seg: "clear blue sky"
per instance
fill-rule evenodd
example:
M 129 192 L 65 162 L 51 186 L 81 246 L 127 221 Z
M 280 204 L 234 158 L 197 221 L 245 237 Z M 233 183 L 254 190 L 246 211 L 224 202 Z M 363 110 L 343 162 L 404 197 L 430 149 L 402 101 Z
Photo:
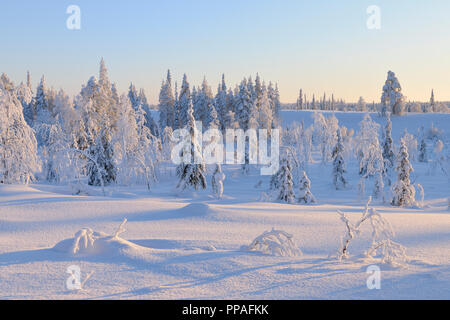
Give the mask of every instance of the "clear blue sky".
M 225 73 L 228 84 L 235 84 L 245 76 L 259 74 L 265 79 L 278 82 L 283 102 L 294 102 L 301 87 L 309 96 L 332 92 L 348 101 L 355 101 L 362 95 L 367 101 L 378 100 L 389 68 L 397 74 L 407 97 L 413 100 L 427 100 L 433 87 L 438 100 L 450 100 L 450 0 L 388 0 L 384 1 L 346 0 L 339 1 L 265 0 L 203 0 L 151 1 L 137 0 L 119 1 L 93 0 L 87 1 L 15 0 L 2 2 L 0 10 L 0 72 L 6 72 L 16 83 L 25 80 L 26 71 L 31 70 L 34 86 L 42 74 L 46 75 L 48 84 L 57 88 L 62 87 L 72 94 L 77 93 L 90 76 L 97 73 L 100 56 L 105 58 L 111 78 L 123 92 L 132 80 L 137 87 L 144 87 L 151 102 L 156 103 L 161 81 L 169 67 L 172 71 L 176 80 L 181 81 L 182 73 L 187 73 L 191 84 L 198 85 L 205 75 L 215 91 L 221 74 Z M 73 31 L 66 29 L 66 8 L 73 3 L 81 7 L 81 30 Z M 378 5 L 381 9 L 381 30 L 368 30 L 366 8 L 370 5 Z

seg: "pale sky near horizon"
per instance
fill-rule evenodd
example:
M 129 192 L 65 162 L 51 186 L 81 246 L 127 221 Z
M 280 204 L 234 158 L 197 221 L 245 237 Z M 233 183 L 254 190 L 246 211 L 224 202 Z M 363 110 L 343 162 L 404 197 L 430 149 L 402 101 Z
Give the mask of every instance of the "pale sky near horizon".
M 91 75 L 97 75 L 100 57 L 104 57 L 112 79 L 122 93 L 126 91 L 130 82 L 145 89 L 150 102 L 156 104 L 161 82 L 169 68 L 172 72 L 174 79 L 180 82 L 184 72 L 192 85 L 199 85 L 205 75 L 214 92 L 223 72 L 228 84 L 234 86 L 244 77 L 259 73 L 264 80 L 278 82 L 282 102 L 295 102 L 301 87 L 310 99 L 312 95 L 322 96 L 324 92 L 353 103 L 362 95 L 367 102 L 379 101 L 388 69 L 396 73 L 408 99 L 427 101 L 433 88 L 438 101 L 450 101 L 450 1 L 446 0 L 378 0 L 309 1 L 295 0 L 220 0 L 115 1 L 97 0 L 93 1 L 15 0 L 1 3 L 0 12 L 0 72 L 5 72 L 17 83 L 25 80 L 26 71 L 30 70 L 35 86 L 43 73 L 51 86 L 64 88 L 70 94 L 76 94 Z M 81 8 L 81 30 L 66 29 L 67 7 L 73 4 Z M 369 16 L 365 11 L 369 5 L 378 5 L 381 10 L 381 30 L 369 30 L 365 24 Z

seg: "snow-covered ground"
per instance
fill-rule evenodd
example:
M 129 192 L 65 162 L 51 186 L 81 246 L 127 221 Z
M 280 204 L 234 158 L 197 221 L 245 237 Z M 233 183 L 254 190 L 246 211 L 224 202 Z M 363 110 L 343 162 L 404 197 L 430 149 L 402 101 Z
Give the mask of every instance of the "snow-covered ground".
M 262 192 L 268 188 L 270 177 L 261 177 L 255 168 L 247 178 L 241 175 L 237 166 L 225 166 L 224 200 L 215 200 L 210 195 L 210 189 L 187 196 L 176 196 L 174 192 L 175 178 L 165 178 L 148 193 L 144 187 L 109 187 L 107 197 L 102 196 L 100 190 L 93 196 L 72 196 L 69 187 L 38 184 L 28 186 L 0 185 L 0 299 L 307 299 L 450 299 L 450 216 L 447 199 L 450 195 L 450 179 L 439 172 L 430 175 L 428 165 L 413 162 L 415 182 L 422 184 L 425 190 L 425 209 L 397 208 L 374 201 L 373 205 L 391 224 L 396 233 L 395 241 L 403 245 L 410 260 L 403 266 L 394 267 L 358 258 L 370 244 L 370 230 L 365 225 L 363 234 L 349 246 L 351 259 L 339 262 L 334 257 L 345 229 L 336 210 L 345 211 L 353 221 L 362 215 L 366 199 L 359 199 L 357 189 L 358 173 L 354 164 L 348 166 L 351 187 L 343 191 L 332 190 L 331 165 L 311 164 L 308 169 L 313 193 L 319 202 L 314 205 L 293 205 L 259 201 Z M 289 232 L 303 253 L 300 257 L 278 257 L 240 250 L 242 246 L 249 245 L 257 236 L 273 227 Z M 120 238 L 104 241 L 104 246 L 90 254 L 73 255 L 68 250 L 68 241 L 81 229 L 86 227 L 112 236 L 125 217 L 128 221 Z M 396 144 L 406 128 L 414 135 L 420 126 L 430 127 L 431 123 L 449 135 L 450 115 L 428 114 L 393 118 L 393 137 Z M 80 292 L 66 289 L 67 268 L 73 265 L 81 267 L 81 280 L 93 273 Z M 367 267 L 376 263 L 381 269 L 381 290 L 367 289 Z M 341 125 L 357 130 L 363 113 L 335 113 Z M 284 123 L 304 120 L 307 127 L 312 121 L 310 112 L 284 111 Z M 261 179 L 261 187 L 255 187 Z

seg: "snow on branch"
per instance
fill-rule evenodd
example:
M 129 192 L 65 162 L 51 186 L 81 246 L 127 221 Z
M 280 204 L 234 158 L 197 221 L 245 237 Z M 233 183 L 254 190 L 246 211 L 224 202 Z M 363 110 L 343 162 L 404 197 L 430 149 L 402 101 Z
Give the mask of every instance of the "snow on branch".
M 290 257 L 301 256 L 302 254 L 301 250 L 294 244 L 292 235 L 280 230 L 271 229 L 273 231 L 267 231 L 262 234 L 255 239 L 249 246 L 243 246 L 240 250 L 247 251 L 255 251 L 274 256 Z
M 365 209 L 360 219 L 355 223 L 351 222 L 343 212 L 339 211 L 337 213 L 341 216 L 341 220 L 345 225 L 345 233 L 341 240 L 341 246 L 338 252 L 338 259 L 341 260 L 349 258 L 349 253 L 348 249 L 351 242 L 361 234 L 361 226 L 365 221 L 369 221 L 372 229 L 372 238 L 371 247 L 365 253 L 366 257 L 374 258 L 379 257 L 382 263 L 394 265 L 400 264 L 407 262 L 406 249 L 401 245 L 393 241 L 392 239 L 395 235 L 390 223 L 384 218 L 373 208 L 369 208 L 372 198 L 370 197 L 365 207 Z
M 113 238 L 117 239 L 119 236 L 121 234 L 127 231 L 126 230 L 124 227 L 125 223 L 126 225 L 127 220 L 125 217 L 124 219 L 121 224 L 120 224 L 113 237 Z

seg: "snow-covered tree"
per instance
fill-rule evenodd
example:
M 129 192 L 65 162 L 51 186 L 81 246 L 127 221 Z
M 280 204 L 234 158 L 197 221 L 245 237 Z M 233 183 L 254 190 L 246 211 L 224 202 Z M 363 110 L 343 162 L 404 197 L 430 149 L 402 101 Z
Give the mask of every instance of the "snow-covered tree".
M 269 83 L 268 90 L 267 88 L 268 93 L 268 97 L 270 102 L 271 109 L 273 113 L 272 116 L 272 127 L 275 128 L 279 127 L 281 123 L 281 113 L 280 115 L 281 108 L 280 95 L 279 90 L 277 85 L 276 84 L 274 89 L 272 83 Z
M 188 123 L 190 121 L 189 117 L 189 107 L 191 103 L 193 103 L 191 96 L 190 86 L 186 74 L 184 74 L 181 88 L 180 93 L 178 99 L 176 114 L 176 119 L 175 128 L 177 129 L 184 128 Z
M 47 123 L 51 120 L 52 116 L 52 105 L 51 101 L 52 100 L 52 94 L 46 86 L 45 76 L 42 76 L 41 80 L 38 86 L 36 91 L 36 95 L 34 99 L 34 108 L 35 116 L 33 124 L 35 126 L 40 123 Z
M 409 206 L 414 205 L 415 201 L 415 190 L 414 186 L 410 183 L 410 173 L 414 171 L 409 161 L 409 157 L 406 143 L 402 138 L 400 149 L 397 156 L 397 167 L 396 169 L 398 176 L 396 183 L 393 185 L 392 190 L 394 196 L 391 202 L 392 206 Z
M 302 89 L 300 89 L 299 94 L 299 96 L 297 100 L 296 107 L 297 110 L 303 110 L 304 108 L 304 102 L 303 93 Z
M 241 129 L 246 130 L 249 128 L 249 123 L 250 123 L 254 107 L 251 91 L 249 89 L 246 78 L 244 79 L 241 84 L 239 88 L 239 93 L 237 99 L 236 111 L 235 113 L 236 119 L 239 123 Z
M 26 122 L 23 116 L 22 105 L 13 93 L 14 87 L 10 88 L 8 83 L 0 80 L 0 183 L 28 183 L 34 178 L 34 174 L 39 168 L 37 157 L 37 143 L 33 131 Z
M 383 93 L 381 98 L 382 108 L 382 116 L 386 116 L 388 111 L 395 115 L 402 115 L 404 112 L 404 97 L 402 93 L 402 89 L 398 80 L 394 72 L 390 71 L 388 73 L 387 79 L 383 88 Z
M 366 103 L 363 97 L 360 97 L 358 102 L 357 105 L 357 111 L 362 112 L 366 112 L 367 110 Z
M 336 143 L 337 138 L 336 133 L 338 129 L 338 122 L 337 118 L 333 115 L 328 118 L 328 119 L 324 117 L 323 113 L 319 112 L 315 112 L 313 115 L 314 120 L 313 129 L 313 143 L 319 146 L 323 163 L 328 162 L 331 158 L 331 154 L 332 150 Z
M 348 183 L 345 177 L 346 170 L 344 158 L 344 144 L 343 146 L 340 130 L 337 130 L 337 142 L 335 147 L 332 153 L 333 163 L 333 183 L 336 189 L 338 190 L 346 187 L 347 183 Z
M 173 130 L 175 127 L 175 99 L 172 87 L 172 82 L 170 70 L 167 73 L 167 77 L 166 81 L 162 83 L 162 85 L 159 97 L 159 105 L 160 117 L 159 122 L 160 128 L 163 132 L 167 126 L 171 127 Z
M 136 110 L 140 103 L 139 104 L 139 99 L 137 91 L 134 85 L 131 83 L 129 88 L 128 97 L 130 101 L 131 105 L 131 107 L 135 110 Z
M 28 125 L 33 126 L 36 115 L 35 113 L 33 101 L 33 95 L 32 91 L 29 86 L 23 83 L 22 83 L 17 87 L 16 91 L 16 95 L 21 104 L 22 104 L 24 117 Z
M 197 121 L 201 121 L 204 127 L 208 127 L 211 119 L 209 118 L 210 114 L 210 110 L 213 106 L 213 95 L 210 87 L 207 81 L 204 77 L 201 88 L 198 92 L 194 101 L 195 101 L 194 106 L 194 116 Z
M 428 158 L 427 147 L 425 131 L 423 126 L 422 125 L 420 132 L 420 137 L 419 154 L 418 158 L 419 162 L 427 163 L 428 162 Z
M 64 181 L 68 181 L 74 177 L 72 172 L 75 171 L 73 167 L 73 159 L 69 150 L 71 147 L 71 141 L 70 139 L 63 130 L 59 121 L 56 119 L 48 123 L 38 123 L 35 127 L 36 135 L 39 141 L 38 148 L 39 154 L 42 161 L 42 178 L 49 182 L 54 182 L 59 183 Z
M 289 203 L 293 203 L 295 199 L 295 194 L 293 190 L 293 180 L 291 170 L 291 165 L 288 157 L 285 155 L 281 162 L 279 172 L 277 173 L 278 185 L 278 195 L 277 200 Z
M 372 120 L 369 114 L 366 114 L 363 120 L 359 124 L 360 129 L 357 135 L 356 140 L 356 149 L 357 157 L 360 163 L 360 175 L 365 176 L 367 173 L 370 163 L 374 164 L 373 160 L 381 158 L 382 160 L 382 153 L 379 153 L 379 143 L 378 139 L 379 133 L 379 124 L 378 124 Z
M 392 129 L 392 123 L 388 113 L 387 121 L 383 135 L 384 140 L 383 141 L 383 157 L 385 161 L 385 165 L 388 167 L 392 168 L 394 166 L 395 156 L 393 148 Z
M 113 183 L 116 177 L 116 170 L 113 159 L 114 151 L 112 143 L 112 137 L 117 129 L 117 125 L 120 114 L 116 99 L 113 94 L 113 86 L 109 80 L 106 67 L 103 58 L 100 64 L 99 80 L 97 81 L 95 77 L 91 77 L 86 86 L 83 87 L 79 96 L 76 100 L 76 107 L 79 111 L 81 115 L 81 120 L 84 131 L 79 138 L 78 148 L 81 152 L 87 150 L 84 154 L 88 161 L 87 170 L 90 185 L 101 186 Z
M 225 175 L 222 171 L 221 165 L 216 163 L 216 167 L 213 174 L 211 179 L 211 183 L 212 191 L 213 195 L 219 199 L 221 199 L 223 195 L 223 183 L 225 179 Z
M 261 87 L 258 99 L 258 103 L 259 119 L 259 127 L 262 129 L 267 129 L 270 136 L 270 134 L 273 123 L 278 121 L 273 119 L 274 113 L 271 106 L 270 100 L 268 95 L 268 91 L 264 83 Z
M 145 113 L 139 104 L 136 111 L 134 110 L 128 98 L 124 95 L 120 98 L 121 116 L 118 122 L 116 131 L 113 138 L 114 150 L 114 157 L 117 169 L 117 182 L 127 185 L 144 182 L 149 190 L 152 182 L 156 181 L 155 166 L 158 159 L 158 144 L 154 142 L 157 140 L 151 133 L 146 124 Z
M 299 182 L 299 187 L 298 202 L 307 204 L 314 203 L 316 202 L 315 198 L 312 193 L 310 189 L 311 187 L 311 183 L 308 177 L 307 176 L 305 171 L 303 171 Z
M 190 140 L 182 151 L 181 157 L 183 162 L 177 167 L 177 175 L 179 178 L 177 188 L 181 190 L 191 187 L 198 191 L 199 188 L 206 189 L 207 184 L 206 181 L 206 167 L 203 161 L 202 152 L 198 140 L 197 141 L 198 134 L 195 122 L 193 106 L 191 99 L 188 100 L 187 117 L 187 124 L 186 128 L 190 136 Z M 184 161 L 189 156 L 190 161 Z
M 229 107 L 227 93 L 227 87 L 225 81 L 225 75 L 222 75 L 222 80 L 218 87 L 218 91 L 214 102 L 216 110 L 218 114 L 218 118 L 220 125 L 220 130 L 224 130 L 227 128 L 226 123 L 226 119 L 229 112 L 229 111 L 233 112 L 232 111 Z
M 404 134 L 402 138 L 405 142 L 408 149 L 408 152 L 410 161 L 415 161 L 416 159 L 417 152 L 418 148 L 418 143 L 414 136 L 408 132 L 406 128 L 405 129 Z
M 172 139 L 173 135 L 173 131 L 171 127 L 167 126 L 164 130 L 162 136 L 162 153 L 163 159 L 167 161 L 171 160 L 171 154 L 174 144 Z

